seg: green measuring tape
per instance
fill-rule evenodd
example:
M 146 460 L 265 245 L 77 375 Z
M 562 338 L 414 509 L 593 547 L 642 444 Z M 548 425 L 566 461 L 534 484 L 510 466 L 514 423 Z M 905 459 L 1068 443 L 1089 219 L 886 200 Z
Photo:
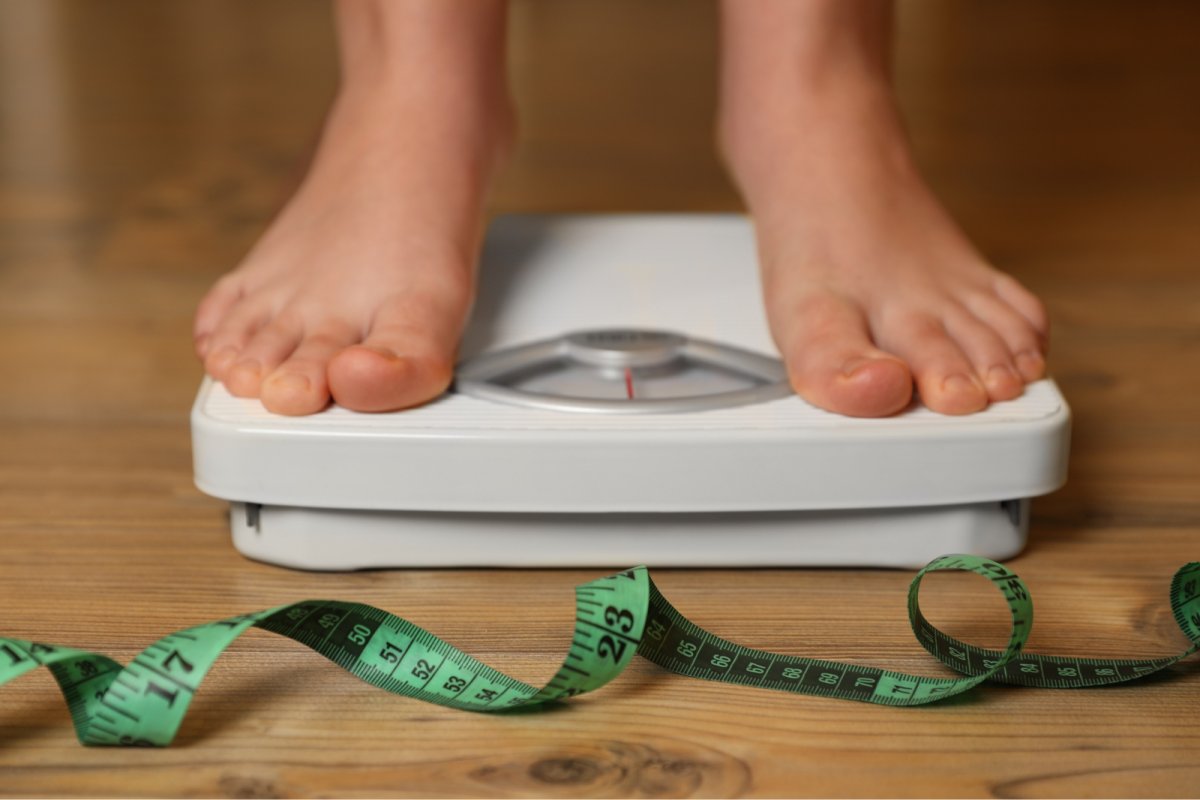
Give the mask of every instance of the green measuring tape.
M 540 689 L 502 674 L 410 622 L 365 604 L 326 600 L 309 600 L 205 624 L 173 633 L 154 643 L 125 667 L 103 655 L 37 642 L 0 638 L 0 685 L 42 665 L 52 672 L 68 703 L 79 740 L 86 745 L 160 746 L 170 744 L 202 679 L 225 648 L 250 626 L 276 632 L 312 648 L 368 683 L 393 693 L 468 711 L 500 711 L 557 701 L 600 688 L 617 676 L 637 653 L 673 673 L 709 680 L 886 705 L 915 706 L 957 695 L 987 680 L 1034 687 L 1077 688 L 1124 682 L 1161 670 L 1200 649 L 1200 561 L 1184 565 L 1174 576 L 1169 597 L 1176 621 L 1192 645 L 1179 656 L 1145 660 L 1086 659 L 1022 653 L 1034 620 L 1030 593 L 1018 576 L 996 561 L 964 554 L 937 558 L 916 574 L 908 593 L 909 618 L 919 642 L 937 659 L 967 677 L 953 678 L 913 676 L 877 668 L 770 653 L 737 645 L 703 630 L 682 616 L 659 592 L 643 566 L 587 583 L 576 589 L 576 623 L 571 648 L 556 675 Z M 1005 651 L 990 651 L 956 640 L 929 624 L 918 607 L 921 578 L 932 571 L 968 571 L 989 579 L 1003 595 L 1011 612 L 1011 634 Z

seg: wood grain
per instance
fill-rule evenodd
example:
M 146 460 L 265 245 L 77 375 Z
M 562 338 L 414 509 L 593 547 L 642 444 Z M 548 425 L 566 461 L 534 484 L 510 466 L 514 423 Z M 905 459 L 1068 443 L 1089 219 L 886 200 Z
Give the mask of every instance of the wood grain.
M 192 488 L 187 410 L 201 374 L 190 353 L 190 313 L 206 286 L 239 258 L 275 210 L 311 141 L 335 79 L 327 8 L 313 1 L 4 0 L 0 5 L 0 628 L 6 633 L 96 649 L 123 660 L 174 628 L 312 595 L 362 600 L 404 615 L 494 665 L 532 682 L 553 674 L 570 632 L 572 587 L 595 572 L 397 571 L 326 575 L 291 572 L 244 560 L 230 547 L 223 505 Z M 1200 556 L 1200 103 L 1200 62 L 1193 57 L 1200 5 L 1174 2 L 1063 4 L 911 1 L 901 7 L 897 78 L 919 156 L 940 192 L 985 252 L 1044 296 L 1055 320 L 1053 369 L 1075 412 L 1071 483 L 1035 505 L 1033 544 L 1014 564 L 1036 594 L 1038 616 L 1031 649 L 1075 654 L 1158 655 L 1183 649 L 1166 604 L 1166 583 L 1175 566 Z M 188 796 L 1195 796 L 1200 786 L 1200 677 L 1193 662 L 1144 685 L 1072 693 L 987 687 L 960 701 L 915 711 L 883 708 L 684 681 L 639 661 L 611 687 L 551 713 L 480 717 L 383 696 L 291 642 L 255 630 L 229 649 L 199 694 L 175 748 L 161 751 L 83 749 L 74 742 L 66 710 L 47 673 L 32 674 L 0 690 L 0 792 L 7 795 Z M 729 209 L 739 205 L 711 150 L 715 11 L 708 2 L 517 2 L 512 23 L 514 87 L 522 108 L 524 141 L 495 198 L 496 210 Z M 664 593 L 695 621 L 748 646 L 937 673 L 905 627 L 906 573 L 868 570 L 657 571 Z M 1004 622 L 986 588 L 949 580 L 929 587 L 929 615 L 960 635 L 995 639 Z

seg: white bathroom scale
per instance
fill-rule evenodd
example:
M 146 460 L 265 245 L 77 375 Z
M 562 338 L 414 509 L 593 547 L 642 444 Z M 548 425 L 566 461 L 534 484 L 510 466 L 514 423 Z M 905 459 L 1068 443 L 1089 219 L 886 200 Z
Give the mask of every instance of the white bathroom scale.
M 192 410 L 195 475 L 199 489 L 230 502 L 233 542 L 250 558 L 304 569 L 339 570 L 386 567 L 751 566 L 916 566 L 949 551 L 1007 558 L 1022 550 L 1027 535 L 1029 498 L 1055 490 L 1066 480 L 1069 408 L 1051 380 L 1036 381 L 1018 398 L 969 416 L 942 416 L 918 404 L 889 419 L 849 418 L 815 408 L 792 393 L 764 321 L 752 225 L 738 215 L 502 216 L 489 229 L 482 260 L 480 295 L 462 346 L 454 389 L 425 406 L 396 413 L 364 414 L 334 406 L 308 417 L 273 416 L 257 400 L 232 397 L 219 383 L 205 379 Z

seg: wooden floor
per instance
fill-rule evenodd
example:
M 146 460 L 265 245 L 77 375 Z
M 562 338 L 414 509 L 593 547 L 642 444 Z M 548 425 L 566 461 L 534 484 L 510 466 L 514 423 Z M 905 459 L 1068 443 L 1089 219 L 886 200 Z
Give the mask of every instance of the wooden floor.
M 246 251 L 293 179 L 336 80 L 326 7 L 296 0 L 0 0 L 0 632 L 91 649 L 125 660 L 162 634 L 187 625 L 314 595 L 365 601 L 413 619 L 486 661 L 534 683 L 552 675 L 571 631 L 572 587 L 597 573 L 440 571 L 305 575 L 243 560 L 229 545 L 224 506 L 192 487 L 187 411 L 202 372 L 190 353 L 189 317 L 204 289 Z M 1200 4 L 1168 1 L 1067 3 L 912 0 L 901 8 L 898 81 L 920 159 L 943 197 L 987 254 L 1045 297 L 1055 321 L 1052 369 L 1076 414 L 1070 484 L 1035 505 L 1032 546 L 1014 564 L 1035 592 L 1039 617 L 1030 649 L 1080 655 L 1164 655 L 1184 649 L 1166 603 L 1167 580 L 1177 565 L 1200 557 L 1200 61 L 1194 56 Z M 292 642 L 252 630 L 223 657 L 194 704 L 175 748 L 159 751 L 80 748 L 50 676 L 41 671 L 0 689 L 0 793 L 15 795 L 352 796 L 1195 796 L 1200 789 L 1200 670 L 1188 661 L 1166 679 L 1106 690 L 1059 692 L 990 687 L 943 706 L 907 711 L 686 681 L 639 661 L 613 685 L 553 713 L 500 717 L 472 716 L 381 694 Z M 496 198 L 496 209 L 735 209 L 738 203 L 710 151 L 715 13 L 707 2 L 517 2 L 511 55 L 526 141 Z M 907 631 L 900 571 L 660 571 L 655 578 L 680 609 L 715 632 L 764 649 L 937 673 Z M 958 631 L 994 637 L 1003 622 L 984 586 L 956 602 L 932 592 L 931 616 Z

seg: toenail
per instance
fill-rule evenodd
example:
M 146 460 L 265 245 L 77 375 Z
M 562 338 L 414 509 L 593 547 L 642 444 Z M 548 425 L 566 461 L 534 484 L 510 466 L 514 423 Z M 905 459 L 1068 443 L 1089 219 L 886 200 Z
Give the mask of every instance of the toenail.
M 227 345 L 214 353 L 209 357 L 214 368 L 218 369 L 226 365 L 235 358 L 238 352 L 237 348 Z
M 846 378 L 851 378 L 864 367 L 879 360 L 879 359 L 868 357 L 862 357 L 860 358 L 852 359 L 844 363 L 842 369 L 842 373 Z
M 362 348 L 378 354 L 390 360 L 396 360 L 400 357 L 394 352 L 386 348 L 377 345 L 363 344 L 359 346 Z
M 1035 351 L 1024 351 L 1016 356 L 1016 362 L 1023 375 L 1031 379 L 1030 376 L 1040 376 L 1044 370 L 1045 364 L 1044 358 L 1040 354 Z
M 249 372 L 256 376 L 260 375 L 261 369 L 261 364 L 256 360 L 252 359 L 248 359 L 239 362 L 234 365 L 233 369 L 242 372 Z
M 288 373 L 271 378 L 270 381 L 272 388 L 292 392 L 304 392 L 308 391 L 311 385 L 310 380 L 305 376 L 294 373 Z
M 986 382 L 990 387 L 997 389 L 1003 388 L 1007 385 L 1015 381 L 1020 381 L 1020 379 L 1008 365 L 994 365 L 987 371 Z
M 961 374 L 955 374 L 944 379 L 943 384 L 943 389 L 948 392 L 962 394 L 977 392 L 981 393 L 985 391 L 976 377 Z

